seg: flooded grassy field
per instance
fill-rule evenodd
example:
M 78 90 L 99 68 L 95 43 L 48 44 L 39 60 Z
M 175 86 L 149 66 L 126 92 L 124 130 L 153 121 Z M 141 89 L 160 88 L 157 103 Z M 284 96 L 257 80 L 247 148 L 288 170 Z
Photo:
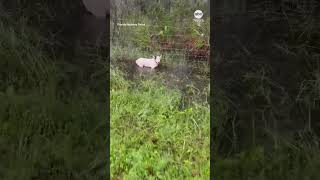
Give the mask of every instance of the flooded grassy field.
M 135 62 L 138 58 L 143 57 L 148 58 L 152 56 L 150 52 L 134 47 L 129 42 L 123 46 L 111 45 L 111 135 L 111 176 L 117 179 L 136 178 L 152 178 L 185 179 L 196 178 L 209 179 L 210 158 L 209 139 L 210 135 L 209 102 L 209 64 L 208 60 L 203 61 L 187 58 L 185 53 L 176 53 L 156 52 L 161 55 L 161 60 L 158 67 L 154 69 L 148 68 L 140 68 Z M 129 158 L 135 159 L 137 163 L 133 164 L 124 159 Z M 197 141 L 194 145 L 191 141 Z
M 111 63 L 109 67 L 109 33 L 108 20 L 87 12 L 82 1 L 72 0 L 49 2 L 13 0 L 1 2 L 0 11 L 0 179 L 107 179 L 111 170 L 111 179 L 210 179 L 210 144 L 214 161 L 213 170 L 215 178 L 220 180 L 239 179 L 283 179 L 302 180 L 319 179 L 320 156 L 319 149 L 319 125 L 320 73 L 319 66 L 320 48 L 319 17 L 312 14 L 290 14 L 284 13 L 268 14 L 264 11 L 257 11 L 250 16 L 240 16 L 217 19 L 214 29 L 214 58 L 209 62 L 187 57 L 187 53 L 176 52 L 168 53 L 163 49 L 178 48 L 208 50 L 209 18 L 201 28 L 184 19 L 193 18 L 194 4 L 207 13 L 207 0 L 189 4 L 184 0 L 170 1 L 112 1 L 112 6 L 123 7 L 116 12 L 118 20 L 150 24 L 139 30 L 126 30 L 121 34 L 111 30 Z M 138 68 L 134 62 L 139 57 L 150 57 L 157 53 L 164 55 L 160 65 L 154 70 Z M 209 100 L 209 73 L 213 81 L 212 96 Z M 106 102 L 110 102 L 111 119 L 107 119 L 108 109 Z M 111 96 L 106 95 L 109 81 Z M 122 42 L 113 41 L 120 35 Z M 141 13 L 131 15 L 130 10 Z M 210 107 L 213 121 L 210 122 Z M 183 28 L 179 27 L 179 23 L 184 23 Z M 210 62 L 214 67 L 209 71 Z M 152 49 L 145 47 L 153 44 Z M 109 133 L 107 123 L 111 125 Z M 155 41 L 150 37 L 156 35 Z M 91 45 L 87 47 L 87 39 Z
M 160 64 L 157 68 L 153 69 L 147 68 L 141 68 L 136 65 L 135 62 L 136 59 L 117 59 L 116 62 L 112 63 L 112 66 L 119 68 L 123 72 L 126 79 L 134 82 L 138 82 L 141 80 L 153 80 L 165 85 L 166 87 L 179 90 L 184 96 L 186 101 L 185 103 L 195 100 L 204 102 L 208 102 L 209 94 L 210 81 L 209 76 L 209 65 L 207 61 L 200 61 L 196 62 L 191 60 L 187 60 L 182 56 L 170 56 L 166 57 L 164 56 Z M 173 63 L 169 61 L 175 61 Z M 194 91 L 191 94 L 190 91 Z
M 179 1 L 172 6 L 172 12 L 168 14 L 160 2 L 155 6 L 149 6 L 148 9 L 156 9 L 144 14 L 139 10 L 133 11 L 124 3 L 119 3 L 111 18 L 111 110 L 111 177 L 117 179 L 145 179 L 149 178 L 162 179 L 209 179 L 210 160 L 210 142 L 209 79 L 210 69 L 209 71 L 208 41 L 209 17 L 201 27 L 192 21 L 193 13 L 191 9 L 183 9 L 190 14 L 191 18 L 185 18 L 177 8 L 185 3 Z M 159 66 L 154 69 L 148 68 L 141 68 L 134 62 L 140 58 L 148 58 L 161 55 Z M 141 24 L 141 26 L 123 26 L 123 24 Z M 202 56 L 202 59 L 192 57 L 192 55 Z M 174 18 L 175 11 L 180 18 Z

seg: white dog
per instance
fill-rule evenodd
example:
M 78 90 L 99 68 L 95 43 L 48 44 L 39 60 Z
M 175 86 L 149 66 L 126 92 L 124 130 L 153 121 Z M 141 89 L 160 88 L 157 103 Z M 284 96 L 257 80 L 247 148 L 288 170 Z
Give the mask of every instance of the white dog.
M 144 58 L 140 58 L 136 60 L 136 64 L 140 67 L 142 68 L 145 67 L 151 67 L 149 68 L 153 69 L 158 66 L 160 62 L 161 56 L 156 56 L 155 58 L 155 55 L 152 59 Z

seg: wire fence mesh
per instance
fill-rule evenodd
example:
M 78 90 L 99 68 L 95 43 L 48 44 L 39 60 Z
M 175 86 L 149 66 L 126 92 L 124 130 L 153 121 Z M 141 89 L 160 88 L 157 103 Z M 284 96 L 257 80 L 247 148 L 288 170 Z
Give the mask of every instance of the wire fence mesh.
M 161 22 L 157 24 L 144 23 L 137 20 L 123 19 L 111 20 L 111 35 L 112 45 L 124 47 L 130 45 L 131 48 L 136 48 L 144 52 L 152 54 L 156 53 L 163 54 L 167 54 L 171 56 L 178 56 L 192 60 L 209 60 L 209 20 L 205 21 L 199 25 L 191 19 L 183 20 L 176 23 L 171 23 Z

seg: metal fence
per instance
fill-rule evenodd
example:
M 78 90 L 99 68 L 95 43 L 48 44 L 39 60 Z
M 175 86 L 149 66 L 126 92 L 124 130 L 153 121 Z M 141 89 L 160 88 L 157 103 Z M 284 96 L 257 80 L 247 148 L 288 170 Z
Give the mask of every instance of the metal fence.
M 203 27 L 198 27 L 206 30 L 202 32 L 192 35 L 192 28 L 197 24 L 189 24 L 191 23 L 196 23 L 191 19 L 180 21 L 176 26 L 168 25 L 164 23 L 158 24 L 144 24 L 138 21 L 134 22 L 124 19 L 119 19 L 116 21 L 111 21 L 111 36 L 112 44 L 116 44 L 123 47 L 129 44 L 136 44 L 139 51 L 144 51 L 144 52 L 153 54 L 155 52 L 172 56 L 178 56 L 192 60 L 209 60 L 209 25 L 202 24 Z M 170 29 L 171 33 L 167 34 L 164 32 L 166 28 Z

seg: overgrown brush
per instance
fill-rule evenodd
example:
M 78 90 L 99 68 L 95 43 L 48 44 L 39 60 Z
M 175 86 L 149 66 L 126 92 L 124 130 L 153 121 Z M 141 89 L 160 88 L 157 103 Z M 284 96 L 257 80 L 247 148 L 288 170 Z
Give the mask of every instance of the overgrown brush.
M 138 85 L 132 86 L 124 85 L 121 75 L 118 71 L 114 71 L 111 75 L 111 94 L 111 141 L 111 177 L 115 179 L 119 178 L 128 179 L 154 178 L 169 179 L 205 179 L 209 178 L 209 158 L 210 154 L 209 143 L 209 110 L 208 105 L 200 105 L 195 103 L 191 106 L 183 110 L 179 109 L 181 94 L 176 90 L 171 90 L 153 80 L 142 80 Z
M 317 73 L 319 74 L 319 63 L 318 38 L 319 26 L 313 20 L 311 15 L 302 17 L 286 17 L 289 25 L 289 32 L 272 41 L 271 50 L 266 53 L 243 56 L 240 58 L 251 59 L 259 62 L 255 64 L 249 61 L 244 62 L 253 64 L 250 69 L 241 75 L 236 85 L 231 85 L 230 89 L 236 88 L 233 92 L 215 88 L 213 94 L 214 140 L 214 150 L 216 159 L 214 163 L 215 178 L 220 179 L 319 179 L 319 175 L 316 171 L 319 167 L 319 125 L 318 121 L 320 109 L 318 105 L 319 93 Z M 270 56 L 263 57 L 270 53 Z
M 105 100 L 100 97 L 87 86 L 81 86 L 76 83 L 72 86 L 74 82 L 69 77 L 68 66 L 61 64 L 61 60 L 50 58 L 44 50 L 44 45 L 48 42 L 36 30 L 25 24 L 14 24 L 10 19 L 0 24 L 0 132 L 0 179 L 97 179 L 106 178 L 106 164 L 107 159 L 106 150 L 106 117 Z

